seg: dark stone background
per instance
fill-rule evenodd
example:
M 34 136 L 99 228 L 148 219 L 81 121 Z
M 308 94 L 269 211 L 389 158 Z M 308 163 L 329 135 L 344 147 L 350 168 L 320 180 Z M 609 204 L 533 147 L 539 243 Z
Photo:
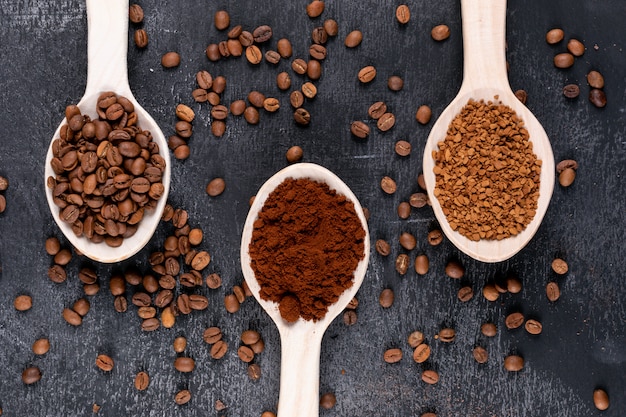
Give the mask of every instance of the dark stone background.
M 0 217 L 0 406 L 6 416 L 86 416 L 99 403 L 102 416 L 259 416 L 277 404 L 280 361 L 278 332 L 253 298 L 246 301 L 236 315 L 225 312 L 222 298 L 242 281 L 238 253 L 241 231 L 248 209 L 248 199 L 269 176 L 286 165 L 285 152 L 291 145 L 303 146 L 306 161 L 318 163 L 339 174 L 371 212 L 371 239 L 385 238 L 393 243 L 393 254 L 385 259 L 373 252 L 368 273 L 359 292 L 358 323 L 348 328 L 339 317 L 329 328 L 322 345 L 320 392 L 335 392 L 338 404 L 320 416 L 414 416 L 430 410 L 441 416 L 623 416 L 626 409 L 626 286 L 624 282 L 626 56 L 624 52 L 626 5 L 622 0 L 509 1 L 507 35 L 511 86 L 528 91 L 528 105 L 542 123 L 552 141 L 556 161 L 573 157 L 581 163 L 576 181 L 568 190 L 557 185 L 543 224 L 530 244 L 510 261 L 487 265 L 468 258 L 447 242 L 430 248 L 424 238 L 436 221 L 430 208 L 414 210 L 409 220 L 398 220 L 396 206 L 418 190 L 416 179 L 421 170 L 422 148 L 432 125 L 420 126 L 413 117 L 419 104 L 430 104 L 435 119 L 460 88 L 462 68 L 461 18 L 458 0 L 408 1 L 413 17 L 404 28 L 395 21 L 394 12 L 399 2 L 366 0 L 357 2 L 328 1 L 322 19 L 309 19 L 305 13 L 306 1 L 142 1 L 150 44 L 145 51 L 129 45 L 129 78 L 134 95 L 169 135 L 173 133 L 175 105 L 186 102 L 197 112 L 189 160 L 173 161 L 170 203 L 189 212 L 191 224 L 205 230 L 204 248 L 214 257 L 206 272 L 220 272 L 224 285 L 218 290 L 201 289 L 210 299 L 209 310 L 178 319 L 175 327 L 142 334 L 134 305 L 124 314 L 114 312 L 107 278 L 132 266 L 147 272 L 146 260 L 172 229 L 163 224 L 145 250 L 120 265 L 97 265 L 76 255 L 69 266 L 67 283 L 55 285 L 45 275 L 52 261 L 43 249 L 46 237 L 61 236 L 44 199 L 43 163 L 46 149 L 66 105 L 80 100 L 87 76 L 85 3 L 78 0 L 0 0 L 0 126 L 0 174 L 10 179 L 6 210 Z M 339 36 L 329 41 L 317 98 L 305 104 L 313 116 L 307 129 L 294 124 L 287 94 L 276 89 L 275 75 L 290 64 L 250 66 L 243 57 L 210 63 L 203 54 L 207 44 L 227 38 L 212 25 L 215 10 L 228 9 L 232 22 L 250 30 L 263 23 L 274 27 L 270 48 L 283 36 L 292 40 L 295 56 L 306 57 L 312 29 L 328 17 L 339 21 Z M 229 79 L 222 101 L 229 103 L 255 89 L 280 99 L 283 107 L 275 114 L 261 112 L 261 124 L 251 127 L 240 117 L 229 117 L 224 137 L 211 136 L 209 106 L 192 103 L 196 72 L 203 68 Z M 103 289 L 90 299 L 91 309 L 80 328 L 66 325 L 60 311 L 83 295 L 76 271 L 85 264 L 97 269 Z M 424 251 L 432 260 L 429 274 L 419 277 L 412 271 L 402 278 L 393 270 L 401 231 L 413 232 L 420 242 L 410 258 Z M 240 332 L 249 328 L 260 330 L 267 348 L 256 360 L 264 373 L 259 381 L 249 381 L 245 365 L 236 356 Z M 543 40 L 547 30 L 555 26 L 585 43 L 587 50 L 569 70 L 557 70 L 551 62 L 554 54 L 565 50 L 565 42 L 551 47 Z M 439 370 L 441 381 L 428 387 L 419 379 L 422 366 L 413 362 L 406 338 L 416 328 L 424 332 L 434 351 L 427 366 Z M 523 281 L 523 291 L 490 304 L 479 293 L 484 283 L 511 272 Z M 459 259 L 477 295 L 466 304 L 455 298 L 460 283 L 447 278 L 442 271 L 448 259 Z M 594 68 L 605 75 L 608 106 L 600 110 L 588 103 L 585 74 Z M 370 103 L 384 99 L 397 117 L 397 126 L 383 135 L 366 116 Z M 231 348 L 224 359 L 213 361 L 201 337 L 205 327 L 220 325 Z M 534 338 L 521 329 L 506 331 L 503 318 L 514 309 L 542 321 L 545 330 Z M 198 365 L 190 376 L 174 371 L 172 341 L 176 335 L 188 336 L 188 353 Z M 527 366 L 516 375 L 503 370 L 503 357 L 513 351 L 525 356 Z M 355 140 L 349 133 L 350 121 L 364 119 L 374 128 L 368 140 Z M 593 407 L 592 391 L 603 386 L 611 397 L 611 408 L 602 414 Z M 44 376 L 35 386 L 24 386 L 19 375 L 29 364 L 40 367 Z M 227 190 L 217 198 L 209 198 L 203 190 L 210 179 L 219 176 L 226 179 Z M 443 324 L 457 328 L 456 342 L 446 346 L 432 338 Z M 170 50 L 181 52 L 182 64 L 172 71 L 161 68 L 160 55 Z M 93 364 L 98 353 L 109 353 L 117 363 L 110 375 L 100 372 Z M 430 29 L 441 22 L 451 26 L 451 39 L 438 44 L 429 37 Z M 356 71 L 370 63 L 379 69 L 372 85 L 359 85 Z M 364 43 L 354 50 L 343 46 L 344 35 L 357 28 L 364 32 Z M 34 307 L 23 314 L 13 309 L 13 298 L 24 293 L 33 295 Z M 545 283 L 555 278 L 562 288 L 562 298 L 553 304 L 545 298 Z M 138 392 L 133 387 L 134 374 L 144 369 L 153 377 L 148 391 Z M 50 352 L 39 358 L 31 352 L 32 342 L 43 335 L 52 340 Z M 397 179 L 399 189 L 394 196 L 384 196 L 378 184 L 384 174 Z M 487 347 L 491 358 L 485 366 L 476 364 L 470 352 L 477 342 Z M 555 277 L 549 266 L 555 256 L 563 257 L 571 268 L 565 277 Z M 392 145 L 401 138 L 411 142 L 414 150 L 408 159 L 395 156 Z M 401 362 L 390 365 L 381 360 L 385 348 L 400 347 L 405 355 Z M 378 295 L 387 286 L 395 291 L 396 303 L 385 311 L 379 306 Z M 499 325 L 498 335 L 489 341 L 480 336 L 479 325 L 489 319 Z M 563 85 L 579 83 L 582 97 L 569 101 L 560 94 Z M 405 79 L 404 90 L 394 93 L 386 88 L 386 77 L 395 74 Z M 175 406 L 174 394 L 185 386 L 194 393 L 189 405 Z M 213 408 L 218 398 L 229 407 L 221 413 Z M 305 81 L 293 73 L 295 88 Z

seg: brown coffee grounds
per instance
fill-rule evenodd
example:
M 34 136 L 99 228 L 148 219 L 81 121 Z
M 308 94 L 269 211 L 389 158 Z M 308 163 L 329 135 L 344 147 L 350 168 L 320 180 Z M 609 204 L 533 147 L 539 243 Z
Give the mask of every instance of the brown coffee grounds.
M 435 162 L 434 172 L 437 179 L 434 192 L 451 227 L 471 240 L 499 240 L 519 234 L 532 220 L 536 213 L 542 162 L 535 156 L 525 124 L 510 107 L 499 103 L 470 100 L 449 125 L 445 139 L 438 143 L 439 150 L 431 152 Z
M 259 284 L 261 298 L 279 303 L 279 309 L 283 318 L 291 323 L 301 317 L 306 320 L 318 321 L 324 317 L 330 305 L 336 302 L 342 293 L 353 285 L 353 275 L 359 262 L 364 256 L 364 244 L 365 232 L 357 215 L 353 203 L 344 196 L 329 188 L 327 184 L 303 178 L 286 180 L 270 193 L 255 222 L 249 249 L 252 269 Z

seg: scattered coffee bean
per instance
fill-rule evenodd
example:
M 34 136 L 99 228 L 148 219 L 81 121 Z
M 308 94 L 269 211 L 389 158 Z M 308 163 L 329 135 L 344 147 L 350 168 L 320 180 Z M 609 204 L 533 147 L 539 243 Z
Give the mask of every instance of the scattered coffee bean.
M 114 360 L 109 356 L 105 354 L 99 354 L 96 359 L 95 363 L 98 368 L 105 372 L 111 372 L 114 367 Z
M 472 352 L 473 356 L 477 363 L 482 364 L 486 363 L 488 360 L 488 353 L 486 349 L 484 347 L 480 346 L 475 346 Z
M 356 324 L 358 318 L 356 312 L 353 310 L 345 310 L 343 316 L 343 320 L 345 325 L 350 326 Z
M 396 271 L 401 275 L 405 275 L 407 272 L 409 267 L 410 261 L 409 256 L 405 254 L 401 254 L 396 258 L 395 265 Z
M 559 258 L 555 258 L 552 262 L 551 266 L 553 271 L 559 275 L 563 275 L 567 273 L 568 271 L 568 265 L 563 259 Z
M 262 60 L 263 56 L 261 51 L 258 46 L 254 45 L 247 46 L 245 50 L 245 54 L 246 58 L 250 64 L 256 65 L 260 63 Z
M 392 306 L 395 298 L 393 290 L 386 288 L 387 289 L 383 289 L 379 296 L 379 302 L 382 308 L 388 308 Z
M 517 372 L 523 369 L 524 365 L 524 360 L 521 356 L 515 355 L 508 355 L 504 360 L 504 368 L 508 371 L 513 372 Z
M 558 300 L 560 296 L 560 289 L 557 283 L 555 282 L 549 282 L 546 286 L 546 294 L 549 301 L 554 302 Z
M 589 93 L 589 101 L 595 106 L 599 108 L 602 108 L 606 106 L 607 102 L 606 95 L 604 91 L 600 89 L 594 88 L 592 88 Z
M 601 89 L 604 87 L 604 78 L 600 72 L 593 70 L 587 74 L 586 78 L 588 83 L 592 88 Z
M 292 46 L 291 42 L 287 39 L 285 38 L 281 38 L 277 43 L 277 51 L 282 58 L 286 59 L 291 57 L 293 52 Z
M 221 285 L 221 277 L 216 273 L 211 273 L 213 274 L 209 274 L 206 278 L 206 283 L 208 288 L 212 289 L 216 289 L 220 287 Z
M 593 395 L 593 401 L 595 406 L 598 410 L 603 411 L 609 408 L 610 403 L 609 401 L 609 397 L 606 391 L 602 389 L 598 388 L 594 390 Z
M 61 245 L 57 237 L 48 237 L 45 243 L 45 248 L 46 252 L 48 255 L 53 256 L 57 254 L 60 250 L 61 249 Z
M 252 364 L 249 364 L 247 371 L 248 376 L 251 380 L 255 381 L 261 378 L 261 369 L 259 365 L 255 363 Z
M 34 384 L 40 380 L 42 376 L 41 372 L 39 368 L 35 366 L 31 366 L 23 370 L 22 375 L 22 379 L 23 383 L 27 385 L 31 385 Z
M 225 296 L 224 303 L 226 310 L 230 313 L 234 313 L 238 311 L 240 307 L 240 304 L 237 298 L 234 294 L 229 294 Z
M 496 288 L 495 285 L 491 284 L 485 284 L 483 288 L 482 293 L 485 299 L 489 300 L 490 301 L 495 301 L 499 298 L 500 294 Z
M 431 385 L 436 384 L 439 382 L 439 375 L 436 371 L 428 369 L 429 370 L 424 370 L 421 377 L 424 382 Z
M 243 362 L 247 363 L 251 362 L 254 358 L 254 353 L 250 347 L 246 346 L 240 346 L 237 352 L 238 356 Z
M 203 333 L 203 339 L 205 343 L 210 344 L 214 344 L 220 340 L 222 339 L 222 332 L 220 328 L 215 326 L 206 329 Z
M 259 123 L 259 118 L 260 118 L 258 110 L 254 107 L 253 106 L 250 106 L 246 107 L 243 114 L 245 119 L 248 124 L 255 125 Z
M 468 286 L 463 286 L 458 290 L 457 295 L 458 299 L 462 302 L 466 302 L 472 299 L 474 294 L 473 291 L 472 287 Z
M 345 46 L 349 48 L 353 48 L 357 47 L 361 43 L 363 39 L 363 35 L 361 31 L 359 30 L 353 30 L 353 31 L 349 33 L 346 37 L 344 42 Z
M 414 331 L 408 336 L 407 341 L 409 345 L 413 348 L 415 348 L 419 345 L 423 343 L 425 339 L 424 334 L 420 331 Z
M 421 105 L 418 109 L 416 113 L 416 119 L 419 123 L 424 125 L 428 123 L 430 121 L 432 114 L 432 112 L 429 106 L 425 105 Z
M 275 65 L 279 63 L 281 58 L 280 54 L 277 51 L 269 50 L 265 52 L 265 59 L 267 62 Z
M 372 118 L 376 120 L 380 118 L 383 114 L 387 113 L 387 107 L 385 103 L 381 101 L 373 103 L 369 108 L 368 111 L 368 115 Z
M 553 45 L 560 42 L 564 39 L 564 33 L 562 29 L 556 28 L 548 31 L 546 35 L 546 42 L 549 44 Z
M 136 29 L 133 35 L 133 39 L 135 44 L 138 48 L 144 48 L 148 46 L 149 40 L 148 35 L 145 29 L 141 28 L 137 29 Z
M 303 151 L 301 147 L 299 146 L 292 146 L 287 150 L 286 154 L 286 158 L 289 163 L 293 163 L 297 162 L 301 160 L 303 156 Z
M 219 60 L 221 57 L 218 44 L 212 43 L 213 44 L 209 44 L 205 50 L 206 55 L 209 60 L 214 62 Z
M 229 109 L 231 114 L 235 116 L 239 116 L 243 114 L 245 110 L 246 106 L 246 104 L 245 100 L 236 100 L 231 103 Z
M 185 349 L 187 345 L 187 339 L 183 336 L 179 336 L 174 339 L 173 344 L 173 348 L 176 353 L 182 353 Z
M 18 295 L 14 300 L 14 308 L 18 311 L 26 311 L 32 308 L 33 303 L 32 302 L 32 297 L 28 295 Z
M 382 239 L 378 239 L 375 243 L 375 248 L 378 253 L 382 256 L 387 256 L 391 253 L 391 248 L 388 242 Z
M 522 313 L 518 312 L 514 312 L 506 316 L 505 320 L 505 324 L 508 329 L 515 329 L 521 326 L 524 322 L 524 317 Z
M 328 36 L 333 37 L 338 35 L 338 23 L 333 19 L 326 19 L 323 24 L 324 29 L 328 35 Z
M 139 391 L 143 391 L 147 389 L 149 385 L 150 379 L 148 373 L 144 371 L 141 371 L 136 374 L 135 378 L 134 383 L 135 388 Z
M 149 318 L 142 321 L 141 327 L 142 331 L 149 332 L 155 331 L 159 328 L 161 324 L 158 318 Z M 166 308 L 163 310 L 165 313 Z
M 81 316 L 83 317 L 88 313 L 90 308 L 90 304 L 88 300 L 84 298 L 81 298 L 74 302 L 72 309 Z
M 443 233 L 439 230 L 438 229 L 434 229 L 434 230 L 429 231 L 427 238 L 429 244 L 433 246 L 436 246 L 440 244 L 443 240 Z
M 47 353 L 49 351 L 50 347 L 50 343 L 48 339 L 46 338 L 40 338 L 35 341 L 32 346 L 32 350 L 34 354 L 39 355 L 43 355 Z
M 173 68 L 179 66 L 180 62 L 180 56 L 177 52 L 172 51 L 165 53 L 161 58 L 161 63 L 163 67 L 168 68 Z
M 584 54 L 585 48 L 584 44 L 580 41 L 576 39 L 570 39 L 567 44 L 567 49 L 573 56 L 578 57 L 582 56 Z
M 402 247 L 407 250 L 412 250 L 416 247 L 417 243 L 416 239 L 412 234 L 407 232 L 402 232 L 399 238 L 399 242 Z
M 395 15 L 397 20 L 400 24 L 406 24 L 409 22 L 410 18 L 410 10 L 408 6 L 409 5 L 403 4 L 399 5 L 396 9 Z
M 188 403 L 191 399 L 191 393 L 188 389 L 184 389 L 176 393 L 175 398 L 175 403 L 178 405 L 183 405 Z
M 174 364 L 175 369 L 180 372 L 184 373 L 188 373 L 193 371 L 195 367 L 195 360 L 191 358 L 187 357 L 179 357 L 175 359 Z
M 539 321 L 532 319 L 530 319 L 526 321 L 525 326 L 526 331 L 531 334 L 536 335 L 540 334 L 542 331 L 542 325 Z
M 431 350 L 428 344 L 424 343 L 420 343 L 420 344 L 416 346 L 413 352 L 413 360 L 417 363 L 422 363 L 426 361 L 430 356 L 431 352 Z
M 527 96 L 527 92 L 525 90 L 519 89 L 521 90 L 516 90 L 515 93 L 514 93 L 516 97 L 522 104 L 526 104 L 528 95 Z
M 322 395 L 320 399 L 320 406 L 324 409 L 328 410 L 333 408 L 336 404 L 336 397 L 334 393 L 330 392 L 322 394 Z
M 556 55 L 555 56 L 553 60 L 555 68 L 556 67 L 561 69 L 565 69 L 571 67 L 574 63 L 574 57 L 572 54 L 568 53 L 560 53 Z
M 138 4 L 131 4 L 129 7 L 129 18 L 131 22 L 137 24 L 142 22 L 144 18 L 144 13 L 142 7 Z
M 402 358 L 402 350 L 398 348 L 392 348 L 385 351 L 383 357 L 385 362 L 388 363 L 395 363 L 399 362 Z
M 416 257 L 415 262 L 415 269 L 416 273 L 420 275 L 424 275 L 428 272 L 429 268 L 429 261 L 428 257 L 424 254 L 421 254 Z
M 252 33 L 255 42 L 259 43 L 263 43 L 267 41 L 272 38 L 273 32 L 273 31 L 271 27 L 267 25 L 261 25 L 254 29 Z
M 292 69 L 296 74 L 303 75 L 307 73 L 308 67 L 308 63 L 302 59 L 298 58 L 293 61 L 291 65 Z
M 576 175 L 576 170 L 573 168 L 567 167 L 562 170 L 559 174 L 559 184 L 563 187 L 568 187 L 572 185 L 575 179 Z
M 224 30 L 229 27 L 230 23 L 230 16 L 228 12 L 223 10 L 219 10 L 215 12 L 214 17 L 214 23 L 215 27 L 219 30 Z
M 212 345 L 210 352 L 211 357 L 214 359 L 221 359 L 226 353 L 228 349 L 228 346 L 225 341 L 221 340 L 218 340 L 217 342 Z
M 369 136 L 370 130 L 369 126 L 365 123 L 361 121 L 355 121 L 351 123 L 350 129 L 351 133 L 355 136 L 361 139 L 365 139 Z
M 387 83 L 388 88 L 392 91 L 398 91 L 402 90 L 404 82 L 402 78 L 394 75 L 389 77 Z
M 442 41 L 448 39 L 450 35 L 450 30 L 448 26 L 444 24 L 441 24 L 436 26 L 432 28 L 431 33 L 431 37 L 436 41 Z
M 411 207 L 409 203 L 407 202 L 400 202 L 398 206 L 397 211 L 399 218 L 403 219 L 407 219 L 410 217 L 411 211 Z
M 310 114 L 306 109 L 302 108 L 297 108 L 294 113 L 294 119 L 297 124 L 304 126 L 308 125 L 310 122 Z
M 438 335 L 438 339 L 442 342 L 446 343 L 450 343 L 453 342 L 456 336 L 456 331 L 452 328 L 443 328 L 439 331 Z
M 304 102 L 304 96 L 301 91 L 297 90 L 295 90 L 290 93 L 290 104 L 291 104 L 293 108 L 298 108 L 302 106 Z
M 254 40 L 253 34 L 248 31 L 243 30 L 239 36 L 238 39 L 242 45 L 243 47 L 247 47 L 253 44 Z
M 495 324 L 493 323 L 487 322 L 489 323 L 483 323 L 481 326 L 481 332 L 484 336 L 489 337 L 494 337 L 497 333 L 497 328 Z
M 306 73 L 308 77 L 312 80 L 317 80 L 321 77 L 321 73 L 322 71 L 320 62 L 314 59 L 312 59 L 306 63 Z
M 395 118 L 394 114 L 388 112 L 384 114 L 377 120 L 377 127 L 380 131 L 385 132 L 391 129 L 395 124 Z
M 304 96 L 309 99 L 313 99 L 317 94 L 317 90 L 316 86 L 312 83 L 311 82 L 307 82 L 302 85 L 301 90 Z
M 366 66 L 360 69 L 358 73 L 358 78 L 361 83 L 368 83 L 372 81 L 373 81 L 376 76 L 377 72 L 375 67 L 370 65 L 371 66 Z
M 206 188 L 206 192 L 209 196 L 214 197 L 221 195 L 224 192 L 226 184 L 223 178 L 213 178 L 207 185 Z
M 575 84 L 569 84 L 563 87 L 563 95 L 567 98 L 573 99 L 574 98 L 578 97 L 580 92 L 579 86 Z
M 448 277 L 455 279 L 460 279 L 464 276 L 465 272 L 464 268 L 459 262 L 455 261 L 449 261 L 446 266 L 445 268 L 445 272 Z
M 324 10 L 325 6 L 325 5 L 324 1 L 320 0 L 314 0 L 306 6 L 306 11 L 307 15 L 311 18 L 315 18 L 320 16 Z
M 396 183 L 392 178 L 388 176 L 384 176 L 381 180 L 380 185 L 381 189 L 387 194 L 394 194 L 396 191 L 397 187 Z

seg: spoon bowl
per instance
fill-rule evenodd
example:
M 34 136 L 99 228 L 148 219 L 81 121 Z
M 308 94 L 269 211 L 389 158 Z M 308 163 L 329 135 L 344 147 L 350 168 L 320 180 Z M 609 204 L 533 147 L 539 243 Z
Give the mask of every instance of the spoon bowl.
M 52 191 L 46 186 L 46 196 L 53 217 L 62 232 L 76 249 L 86 256 L 98 262 L 107 263 L 119 262 L 132 256 L 142 249 L 150 239 L 159 223 L 169 193 L 170 177 L 170 161 L 166 139 L 154 119 L 141 107 L 132 94 L 128 81 L 127 66 L 129 0 L 87 0 L 88 42 L 88 65 L 87 84 L 84 95 L 78 104 L 82 114 L 89 115 L 93 120 L 97 119 L 96 104 L 100 93 L 110 90 L 130 100 L 134 106 L 134 110 L 137 115 L 137 124 L 144 130 L 150 131 L 166 163 L 162 178 L 162 182 L 165 190 L 154 210 L 146 211 L 134 235 L 125 239 L 119 247 L 111 247 L 104 243 L 93 243 L 85 237 L 78 237 L 72 230 L 71 225 L 60 218 L 59 209 L 53 201 Z M 53 157 L 53 141 L 60 136 L 61 127 L 68 122 L 64 118 L 54 134 L 46 156 L 44 176 L 44 184 L 50 176 L 56 177 L 50 163 Z
M 509 86 L 506 67 L 505 44 L 506 0 L 461 0 L 463 34 L 464 60 L 463 82 L 457 95 L 440 116 L 433 126 L 425 147 L 423 159 L 423 174 L 432 208 L 444 234 L 459 249 L 473 258 L 485 262 L 499 262 L 510 258 L 522 249 L 532 238 L 539 227 L 548 207 L 552 194 L 555 180 L 554 169 L 554 158 L 548 136 L 538 120 L 517 98 Z M 434 161 L 432 152 L 438 150 L 438 142 L 444 140 L 448 126 L 470 99 L 499 102 L 512 108 L 523 121 L 528 132 L 537 158 L 542 161 L 538 206 L 534 217 L 524 230 L 514 236 L 500 240 L 486 240 L 472 241 L 451 228 L 438 200 L 434 193 L 435 186 Z
M 368 226 L 362 208 L 354 194 L 342 180 L 330 171 L 318 165 L 309 163 L 299 163 L 283 169 L 266 181 L 257 193 L 248 215 L 243 229 L 241 247 L 241 265 L 243 274 L 250 291 L 275 323 L 279 331 L 281 339 L 281 369 L 278 417 L 317 417 L 319 410 L 319 369 L 321 345 L 323 334 L 335 317 L 342 311 L 353 298 L 363 281 L 368 265 L 370 249 Z M 364 257 L 359 263 L 354 273 L 353 285 L 344 291 L 336 302 L 329 307 L 325 316 L 317 321 L 306 321 L 300 317 L 296 322 L 289 323 L 282 318 L 277 303 L 260 298 L 260 287 L 251 266 L 249 250 L 253 229 L 253 225 L 269 194 L 287 178 L 305 178 L 325 183 L 352 202 L 366 234 L 364 240 Z

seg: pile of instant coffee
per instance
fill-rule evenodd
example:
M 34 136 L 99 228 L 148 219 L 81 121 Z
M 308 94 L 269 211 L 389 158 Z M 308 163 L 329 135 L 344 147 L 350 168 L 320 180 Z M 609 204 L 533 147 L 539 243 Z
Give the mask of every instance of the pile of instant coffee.
M 162 179 L 166 161 L 159 153 L 158 143 L 154 142 L 150 132 L 139 127 L 133 103 L 128 99 L 111 92 L 103 92 L 98 98 L 96 108 L 98 118 L 93 120 L 75 105 L 67 106 L 65 112 L 67 123 L 60 128 L 60 137 L 55 139 L 52 145 L 53 157 L 50 163 L 56 176 L 47 178 L 47 185 L 52 190 L 54 203 L 59 207 L 61 219 L 69 224 L 76 236 L 83 236 L 95 243 L 103 242 L 112 247 L 119 247 L 124 239 L 134 234 L 146 210 L 153 210 L 165 191 Z

